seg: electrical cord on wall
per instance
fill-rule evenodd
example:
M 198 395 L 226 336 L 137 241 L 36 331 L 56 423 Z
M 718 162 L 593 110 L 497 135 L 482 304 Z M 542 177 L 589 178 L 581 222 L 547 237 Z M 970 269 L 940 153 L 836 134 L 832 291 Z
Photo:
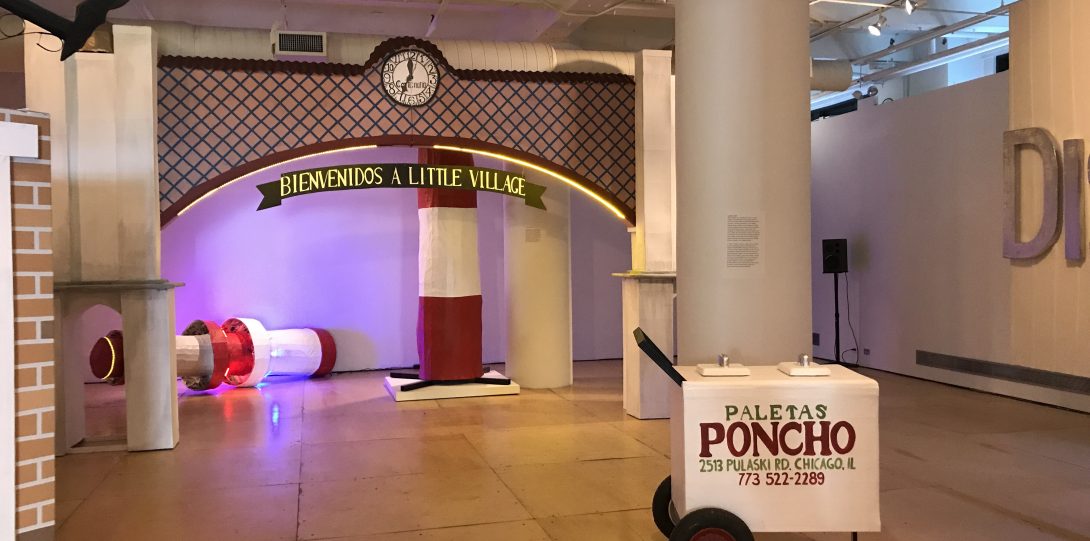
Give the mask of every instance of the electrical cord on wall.
M 855 347 L 841 352 L 841 358 L 843 358 L 845 353 L 853 351 L 855 352 L 855 360 L 853 364 L 855 366 L 859 366 L 859 345 L 852 321 L 851 316 L 850 293 L 850 286 L 848 277 L 848 273 L 844 273 L 846 306 L 846 312 L 849 329 L 850 329 Z
M 0 14 L 0 41 L 16 38 L 26 35 L 37 35 L 38 37 L 36 44 L 40 48 L 49 52 L 59 52 L 62 48 L 50 49 L 41 43 L 42 36 L 53 36 L 48 32 L 26 32 L 25 27 L 25 21 L 20 17 L 11 13 Z M 9 17 L 13 17 L 19 20 L 19 30 L 14 33 L 9 33 L 2 28 L 3 20 Z

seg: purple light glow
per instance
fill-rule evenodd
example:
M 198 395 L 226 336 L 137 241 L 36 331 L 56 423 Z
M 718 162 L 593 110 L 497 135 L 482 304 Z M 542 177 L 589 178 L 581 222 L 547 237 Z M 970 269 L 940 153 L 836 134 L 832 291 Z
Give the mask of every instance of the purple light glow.
M 377 189 L 313 194 L 285 201 L 282 206 L 256 212 L 260 195 L 255 185 L 277 179 L 280 172 L 352 163 L 416 163 L 416 148 L 377 148 L 315 156 L 257 174 L 228 185 L 172 221 L 162 232 L 162 276 L 187 284 L 176 291 L 176 319 L 179 332 L 192 319 L 224 320 L 230 317 L 254 317 L 271 329 L 319 327 L 330 330 L 338 345 L 337 371 L 409 366 L 418 362 L 416 347 L 418 222 L 415 190 Z M 479 243 L 484 303 L 485 361 L 501 361 L 504 353 L 502 195 L 480 194 Z M 478 166 L 502 168 L 499 163 L 478 158 Z
M 256 212 L 261 197 L 255 185 L 277 179 L 282 171 L 358 163 L 416 163 L 416 148 L 380 148 L 340 152 L 307 158 L 251 176 L 224 187 L 171 222 L 162 232 L 162 275 L 187 285 L 176 290 L 176 319 L 179 331 L 192 319 L 258 318 L 269 329 L 320 327 L 331 331 L 338 345 L 337 371 L 411 366 L 419 361 L 416 351 L 418 223 L 415 190 L 377 189 L 313 194 L 287 200 L 282 206 Z M 623 343 L 620 282 L 610 274 L 630 269 L 629 235 L 622 223 L 588 198 L 576 195 L 571 202 L 571 236 L 573 352 L 575 359 L 620 358 Z M 505 354 L 506 326 L 503 247 L 503 195 L 478 193 L 479 249 L 483 303 L 484 363 L 503 363 Z M 504 169 L 502 162 L 477 156 L 477 166 Z M 556 182 L 547 184 L 550 189 L 561 189 Z

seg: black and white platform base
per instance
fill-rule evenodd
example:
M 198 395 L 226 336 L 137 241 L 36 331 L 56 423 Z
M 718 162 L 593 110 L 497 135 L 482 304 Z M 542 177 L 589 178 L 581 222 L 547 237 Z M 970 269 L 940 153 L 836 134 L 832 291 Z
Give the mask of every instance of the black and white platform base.
M 422 400 L 507 395 L 515 395 L 520 393 L 520 386 L 497 371 L 493 370 L 486 373 L 480 378 L 464 381 L 426 381 L 412 378 L 415 374 L 392 373 L 385 378 L 384 385 L 387 391 L 396 402 Z

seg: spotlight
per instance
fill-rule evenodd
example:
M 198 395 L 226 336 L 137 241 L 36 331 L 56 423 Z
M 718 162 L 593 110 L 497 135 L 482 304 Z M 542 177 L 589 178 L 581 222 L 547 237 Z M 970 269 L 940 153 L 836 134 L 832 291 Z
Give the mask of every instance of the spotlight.
M 919 0 L 903 0 L 903 7 L 906 13 L 910 15 L 919 8 Z
M 868 26 L 867 29 L 870 34 L 874 36 L 881 36 L 882 32 L 882 28 L 886 25 L 887 21 L 886 17 L 880 14 L 876 22 Z

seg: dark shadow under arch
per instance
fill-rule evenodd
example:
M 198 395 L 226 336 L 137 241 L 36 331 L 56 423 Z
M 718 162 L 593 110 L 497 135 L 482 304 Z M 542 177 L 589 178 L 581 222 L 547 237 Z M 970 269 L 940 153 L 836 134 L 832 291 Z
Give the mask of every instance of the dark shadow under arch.
M 399 146 L 414 147 L 451 146 L 497 154 L 517 159 L 556 173 L 570 179 L 584 189 L 607 201 L 621 212 L 629 225 L 635 225 L 635 210 L 622 203 L 614 196 L 590 180 L 571 170 L 527 152 L 499 145 L 466 138 L 419 135 L 383 135 L 323 142 L 273 153 L 247 163 L 204 181 L 190 190 L 161 213 L 161 228 L 165 226 L 190 206 L 217 189 L 241 177 L 291 160 L 303 158 L 317 154 L 366 146 L 389 147 Z

